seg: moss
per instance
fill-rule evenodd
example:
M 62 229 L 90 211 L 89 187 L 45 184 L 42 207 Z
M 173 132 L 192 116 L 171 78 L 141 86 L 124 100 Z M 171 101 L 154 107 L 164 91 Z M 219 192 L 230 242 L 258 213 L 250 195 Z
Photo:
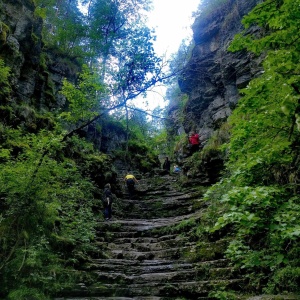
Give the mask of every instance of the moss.
M 46 90 L 45 93 L 45 95 L 48 101 L 48 103 L 55 103 L 56 101 L 56 100 L 53 90 Z
M 37 114 L 36 117 L 36 124 L 38 129 L 42 129 L 45 128 L 50 130 L 54 129 L 55 125 L 55 121 L 53 120 L 53 116 L 49 114 L 50 115 L 43 115 Z
M 0 116 L 1 120 L 8 122 L 12 120 L 13 112 L 13 111 L 12 107 L 8 106 L 0 106 Z
M 281 269 L 275 272 L 268 286 L 267 291 L 269 293 L 277 293 L 287 291 L 293 292 L 300 293 L 300 267 L 294 267 L 288 266 L 286 267 Z
M 49 75 L 47 78 L 47 85 L 46 89 L 45 94 L 51 101 L 52 102 L 56 102 L 55 95 L 55 85 L 53 81 L 50 77 Z
M 75 148 L 76 153 L 77 159 L 81 161 L 80 165 L 82 173 L 89 177 L 96 183 L 98 187 L 103 188 L 105 183 L 109 182 L 114 183 L 116 179 L 116 173 L 112 166 L 111 158 L 107 155 L 102 153 L 94 154 L 85 154 L 80 151 L 78 152 Z
M 230 137 L 230 125 L 226 122 L 222 124 L 222 125 L 218 130 L 217 129 L 206 144 L 201 152 L 201 159 L 203 160 L 209 158 L 207 157 L 216 156 L 222 153 L 223 149 L 222 148 L 223 145 L 229 141 Z
M 7 34 L 8 35 L 10 31 L 9 27 L 5 24 L 6 23 L 0 22 L 0 41 L 3 43 L 5 43 L 7 38 Z
M 41 67 L 44 71 L 45 73 L 47 69 L 47 65 L 48 57 L 46 53 L 42 52 L 40 56 L 40 65 Z M 48 71 L 47 74 L 49 74 Z
M 34 43 L 37 44 L 40 40 L 40 39 L 37 35 L 32 32 L 31 35 L 31 37 Z
M 184 257 L 185 257 L 190 261 L 196 262 L 197 261 L 205 261 L 222 258 L 224 257 L 224 251 L 226 250 L 226 246 L 228 242 L 228 241 L 224 240 L 220 240 L 220 241 L 212 243 L 206 242 L 202 242 L 198 243 L 196 247 L 184 253 Z
M 0 99 L 3 101 L 7 102 L 7 97 L 11 90 L 10 81 L 9 82 L 10 71 L 11 71 L 9 67 L 5 66 L 5 65 L 4 61 L 0 58 L 0 87 L 1 85 L 0 94 Z M 4 97 L 1 97 L 2 96 Z M 4 99 L 1 99 L 2 98 Z

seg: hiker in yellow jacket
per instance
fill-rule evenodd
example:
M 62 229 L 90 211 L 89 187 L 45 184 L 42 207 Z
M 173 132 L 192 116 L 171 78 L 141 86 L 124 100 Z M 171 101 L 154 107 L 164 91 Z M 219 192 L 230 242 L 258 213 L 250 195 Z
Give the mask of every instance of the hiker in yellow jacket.
M 135 183 L 139 183 L 137 179 L 136 179 L 134 175 L 130 174 L 130 172 L 127 172 L 127 174 L 124 179 L 124 181 L 127 186 L 128 191 L 129 193 L 129 197 L 133 196 L 134 195 L 135 187 Z

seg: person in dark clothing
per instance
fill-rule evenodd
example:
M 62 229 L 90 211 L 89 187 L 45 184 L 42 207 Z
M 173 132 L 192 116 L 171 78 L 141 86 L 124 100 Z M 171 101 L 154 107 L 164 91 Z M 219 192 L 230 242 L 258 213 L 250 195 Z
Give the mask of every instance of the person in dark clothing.
M 107 184 L 106 184 L 104 188 L 102 202 L 103 202 L 104 212 L 104 217 L 106 220 L 110 220 L 112 216 L 112 208 L 113 196 L 111 191 L 111 187 L 109 183 Z
M 168 158 L 169 157 L 166 157 L 164 162 L 163 165 L 163 169 L 167 171 L 169 174 L 170 172 L 171 163 Z

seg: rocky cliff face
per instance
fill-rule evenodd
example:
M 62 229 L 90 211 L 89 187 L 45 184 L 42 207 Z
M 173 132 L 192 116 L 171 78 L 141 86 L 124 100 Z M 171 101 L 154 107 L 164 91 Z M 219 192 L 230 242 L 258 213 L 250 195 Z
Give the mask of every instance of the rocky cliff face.
M 11 70 L 10 83 L 12 92 L 1 99 L 2 105 L 0 111 L 1 115 L 7 124 L 15 126 L 25 126 L 29 131 L 34 132 L 42 128 L 47 128 L 51 127 L 52 122 L 50 118 L 45 117 L 46 112 L 65 105 L 65 100 L 60 93 L 63 78 L 67 77 L 70 80 L 75 80 L 79 68 L 76 62 L 70 60 L 56 53 L 54 49 L 46 49 L 42 41 L 42 19 L 35 16 L 34 11 L 35 8 L 33 2 L 28 0 L 16 0 L 12 1 L 2 0 L 0 3 L 0 57 Z M 14 112 L 10 114 L 7 112 Z
M 49 49 L 45 49 L 42 40 L 42 19 L 34 15 L 34 6 L 32 1 L 24 0 L 17 0 L 13 1 L 1 0 L 0 5 L 1 15 L 0 20 L 1 24 L 0 29 L 1 33 L 0 50 L 0 57 L 4 60 L 5 64 L 11 68 L 11 84 L 13 93 L 11 97 L 14 102 L 31 105 L 38 109 L 48 109 L 58 105 L 62 105 L 57 94 L 61 87 L 62 77 L 70 77 L 71 68 L 60 62 L 57 56 Z
M 250 80 L 260 72 L 259 64 L 260 60 L 247 53 L 231 53 L 227 51 L 228 46 L 236 33 L 240 32 L 242 28 L 241 21 L 242 17 L 250 11 L 260 0 L 227 0 L 225 4 L 221 4 L 211 12 L 200 16 L 196 19 L 192 27 L 194 35 L 194 46 L 191 58 L 188 63 L 186 68 L 179 81 L 179 85 L 182 91 L 188 95 L 188 100 L 184 114 L 184 119 L 182 124 L 185 132 L 188 132 L 193 129 L 197 130 L 202 137 L 202 141 L 207 140 L 212 134 L 227 118 L 236 104 L 239 98 L 239 94 L 238 89 L 246 86 Z M 176 109 L 169 112 L 171 116 L 176 116 Z
M 42 32 L 43 20 L 34 14 L 35 7 L 31 0 L 0 0 L 0 57 L 11 70 L 10 82 L 11 88 L 11 94 L 1 98 L 0 113 L 0 117 L 8 124 L 14 126 L 24 126 L 29 132 L 35 132 L 42 128 L 51 128 L 52 123 L 51 118 L 47 118 L 47 112 L 67 106 L 66 100 L 60 92 L 62 87 L 62 82 L 65 77 L 71 82 L 75 82 L 78 72 L 80 72 L 80 65 L 73 59 L 61 53 L 58 49 L 50 48 L 44 45 L 42 39 Z M 120 143 L 125 141 L 125 133 L 117 130 L 105 122 L 100 122 L 103 131 L 100 134 L 93 125 L 81 132 L 81 134 L 91 139 L 100 150 L 107 153 L 115 149 Z
M 41 34 L 42 24 L 41 19 L 35 18 L 33 14 L 34 8 L 31 1 L 20 1 L 1 1 L 0 9 L 1 11 L 1 45 L 0 43 L 1 57 L 12 70 L 12 76 L 11 83 L 14 94 L 14 98 L 19 98 L 19 100 L 24 102 L 29 103 L 34 93 L 36 84 L 36 78 L 38 73 L 41 50 Z
M 195 21 L 192 28 L 193 32 L 194 45 L 191 57 L 184 71 L 181 75 L 178 82 L 182 92 L 189 96 L 183 111 L 177 99 L 171 102 L 169 108 L 169 116 L 173 121 L 173 133 L 175 129 L 180 134 L 196 131 L 200 134 L 200 139 L 202 147 L 206 145 L 208 140 L 221 126 L 227 119 L 236 105 L 240 96 L 239 89 L 246 87 L 250 80 L 261 72 L 261 58 L 246 52 L 231 53 L 227 49 L 234 36 L 243 30 L 241 20 L 260 0 L 227 0 L 215 7 L 209 12 L 203 12 Z M 175 154 L 175 158 L 185 171 L 188 177 L 195 178 L 198 184 L 209 185 L 218 181 L 220 172 L 223 168 L 223 156 L 214 145 L 227 140 L 229 135 L 225 128 L 218 132 L 217 140 L 204 150 L 199 152 L 197 157 L 191 157 L 186 145 L 188 141 L 181 141 L 181 145 L 178 145 Z M 250 28 L 249 30 L 254 31 L 258 28 Z

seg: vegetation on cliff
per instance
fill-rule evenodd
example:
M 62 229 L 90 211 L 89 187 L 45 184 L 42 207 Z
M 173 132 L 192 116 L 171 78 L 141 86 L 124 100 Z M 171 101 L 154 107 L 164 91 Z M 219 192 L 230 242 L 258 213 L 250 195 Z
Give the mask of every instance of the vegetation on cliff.
M 30 53 L 21 53 L 23 47 L 11 49 L 5 36 L 1 39 L 0 50 L 1 117 L 0 128 L 0 210 L 0 297 L 10 299 L 46 299 L 73 285 L 85 275 L 75 269 L 90 253 L 96 250 L 93 244 L 96 222 L 101 216 L 102 206 L 101 199 L 103 185 L 108 182 L 116 184 L 116 173 L 111 159 L 121 158 L 129 161 L 128 149 L 135 153 L 133 165 L 145 172 L 158 165 L 157 155 L 145 140 L 152 128 L 145 123 L 140 127 L 143 118 L 138 117 L 138 111 L 127 108 L 127 101 L 145 92 L 147 88 L 159 80 L 160 60 L 154 54 L 152 46 L 153 35 L 140 18 L 140 9 L 147 6 L 145 1 L 136 1 L 136 6 L 124 6 L 122 1 L 92 1 L 88 15 L 80 12 L 76 1 L 34 1 L 35 18 L 43 18 L 43 40 L 33 33 L 26 43 L 34 45 L 40 44 L 44 49 L 36 56 L 40 58 L 36 77 L 30 77 L 37 82 L 31 85 L 44 90 L 35 90 L 26 101 L 24 95 L 17 94 L 18 68 L 10 65 L 10 55 L 29 57 Z M 87 129 L 89 124 L 100 137 L 104 124 L 107 128 L 118 127 L 126 139 L 119 151 L 110 155 L 100 152 L 95 143 L 87 142 Z M 52 69 L 57 67 L 66 78 L 61 89 L 50 75 Z M 5 1 L 1 2 L 1 15 L 5 18 Z M 24 2 L 20 3 L 30 9 L 33 1 Z M 58 103 L 62 96 L 66 100 L 65 104 Z M 1 25 L 5 30 L 8 25 Z
M 45 299 L 73 286 L 87 275 L 76 268 L 94 251 L 95 225 L 99 216 L 101 189 L 106 182 L 114 182 L 116 175 L 111 159 L 128 159 L 145 173 L 157 165 L 156 145 L 165 145 L 166 134 L 153 138 L 154 128 L 148 125 L 144 116 L 128 105 L 130 99 L 143 94 L 152 85 L 169 76 L 161 73 L 163 62 L 154 55 L 152 44 L 154 36 L 142 21 L 141 9 L 148 9 L 148 1 L 140 0 L 133 7 L 132 2 L 92 0 L 86 14 L 80 11 L 76 1 L 34 0 L 35 16 L 43 18 L 43 52 L 40 56 L 41 80 L 47 87 L 47 109 L 34 106 L 36 99 L 30 99 L 33 103 L 24 103 L 14 94 L 11 70 L 7 65 L 7 54 L 0 62 L 1 106 L 0 145 L 0 259 L 0 297 L 11 299 Z M 227 123 L 219 131 L 230 128 L 231 138 L 221 146 L 219 140 L 228 134 L 214 135 L 200 155 L 191 159 L 205 160 L 213 151 L 223 151 L 226 158 L 226 168 L 222 179 L 208 190 L 203 200 L 209 206 L 199 225 L 190 220 L 189 226 L 195 226 L 193 238 L 211 237 L 215 239 L 226 236 L 229 240 L 226 255 L 248 280 L 247 289 L 256 293 L 299 292 L 300 271 L 299 250 L 300 235 L 299 220 L 299 167 L 300 93 L 299 70 L 300 51 L 298 42 L 300 6 L 299 0 L 267 0 L 260 4 L 244 19 L 245 31 L 236 37 L 230 47 L 231 51 L 246 49 L 258 55 L 265 54 L 264 73 L 250 82 L 247 88 L 241 91 L 243 97 Z M 53 105 L 55 85 L 48 77 L 48 68 L 51 63 L 50 53 L 69 58 L 64 61 L 70 67 L 75 60 L 80 67 L 81 73 L 64 81 L 62 94 L 67 101 L 65 106 Z M 125 134 L 124 144 L 111 155 L 103 154 L 85 139 L 87 126 L 93 124 L 95 131 L 101 133 L 101 123 L 95 120 L 101 120 Z M 184 111 L 185 96 L 181 94 L 176 86 L 174 92 L 169 94 Z M 6 45 L 6 34 L 1 34 L 1 52 Z M 261 29 L 254 34 L 246 29 L 253 25 Z M 200 243 L 198 257 L 208 252 Z M 32 33 L 32 41 L 37 44 L 40 38 Z M 213 1 L 213 5 L 226 1 Z M 7 33 L 9 28 L 3 25 Z M 145 141 L 145 135 L 151 143 Z
M 242 97 L 228 121 L 231 135 L 229 142 L 221 146 L 227 156 L 225 174 L 220 182 L 209 189 L 205 197 L 217 211 L 213 216 L 212 224 L 206 228 L 212 233 L 223 235 L 227 231 L 232 239 L 226 251 L 226 255 L 236 266 L 244 271 L 248 279 L 249 289 L 256 292 L 275 293 L 287 291 L 299 293 L 300 271 L 299 251 L 300 243 L 299 210 L 300 206 L 299 189 L 299 126 L 300 92 L 299 69 L 300 50 L 299 43 L 299 28 L 300 2 L 288 0 L 267 0 L 257 6 L 242 20 L 246 30 L 236 36 L 229 49 L 233 51 L 246 49 L 257 55 L 264 54 L 263 74 L 251 81 L 247 87 L 241 91 Z M 249 26 L 258 26 L 261 31 L 248 31 Z

